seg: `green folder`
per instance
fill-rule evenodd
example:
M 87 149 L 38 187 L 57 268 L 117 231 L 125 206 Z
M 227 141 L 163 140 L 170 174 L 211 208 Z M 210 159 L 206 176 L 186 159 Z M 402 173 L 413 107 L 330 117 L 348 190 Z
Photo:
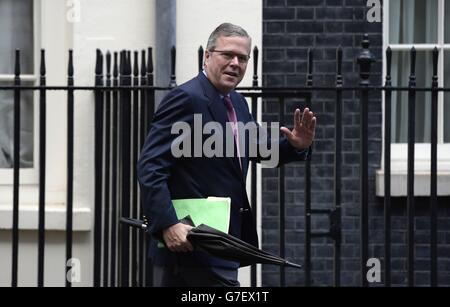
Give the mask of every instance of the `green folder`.
M 178 219 L 180 220 L 189 215 L 195 225 L 204 224 L 223 232 L 228 233 L 230 218 L 231 198 L 219 197 L 207 197 L 209 198 L 189 199 L 180 199 L 172 200 Z M 157 247 L 165 247 L 160 241 Z

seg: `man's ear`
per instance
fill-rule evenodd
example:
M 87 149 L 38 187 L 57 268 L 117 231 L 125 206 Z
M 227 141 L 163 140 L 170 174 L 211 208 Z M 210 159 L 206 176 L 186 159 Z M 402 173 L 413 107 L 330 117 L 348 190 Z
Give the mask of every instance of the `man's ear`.
M 205 50 L 204 56 L 203 67 L 205 68 L 207 67 L 207 63 L 209 59 L 210 55 L 209 51 L 207 50 Z

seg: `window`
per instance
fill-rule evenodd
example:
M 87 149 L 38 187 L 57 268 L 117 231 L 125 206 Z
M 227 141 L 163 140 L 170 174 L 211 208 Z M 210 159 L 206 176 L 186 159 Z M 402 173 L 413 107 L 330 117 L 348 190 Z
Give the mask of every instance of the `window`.
M 417 87 L 427 87 L 431 86 L 432 70 L 432 62 L 431 53 L 434 47 L 438 47 L 440 53 L 439 72 L 440 86 L 450 84 L 449 54 L 450 48 L 450 0 L 390 0 L 388 4 L 389 8 L 389 19 L 388 44 L 393 49 L 392 64 L 393 85 L 407 86 L 410 69 L 410 61 L 409 50 L 413 45 L 417 48 L 416 69 Z M 398 92 L 393 96 L 392 115 L 392 140 L 396 143 L 407 143 L 408 92 Z M 431 97 L 430 93 L 417 92 L 416 105 L 416 143 L 430 143 Z M 450 143 L 450 134 L 448 130 L 450 118 L 450 107 L 448 106 L 450 99 L 449 92 L 439 96 L 439 116 L 438 143 Z
M 15 49 L 21 49 L 21 71 L 23 78 L 22 84 L 33 84 L 34 78 L 34 61 L 33 0 L 24 0 L 20 1 L 12 0 L 1 0 L 0 5 L 0 45 L 0 85 L 12 85 L 14 78 Z M 0 169 L 7 169 L 12 168 L 13 164 L 14 108 L 14 95 L 13 91 L 5 91 L 0 91 Z M 20 133 L 21 139 L 20 164 L 21 168 L 33 168 L 33 93 L 29 91 L 25 91 L 21 93 L 21 129 Z
M 448 116 L 450 113 L 450 92 L 446 92 L 444 95 L 444 114 L 447 114 L 446 120 L 444 120 L 444 143 L 450 143 L 450 116 Z M 444 57 L 444 77 L 445 75 L 444 84 L 445 87 L 450 88 L 450 50 L 446 50 Z M 447 32 L 450 37 L 450 6 L 449 4 L 447 13 L 448 11 L 447 19 L 448 23 L 446 27 L 448 30 Z M 450 43 L 450 38 L 448 38 L 449 40 L 448 42 Z
M 392 85 L 397 86 L 408 86 L 410 70 L 410 50 L 413 46 L 417 49 L 416 66 L 416 83 L 418 87 L 430 87 L 432 75 L 432 51 L 436 46 L 439 51 L 439 59 L 438 68 L 439 86 L 450 87 L 450 0 L 384 0 L 383 37 L 383 47 L 384 51 L 389 46 L 392 50 Z M 394 92 L 392 96 L 392 112 L 390 120 L 392 129 L 391 160 L 391 196 L 406 196 L 408 109 L 408 92 Z M 430 187 L 431 93 L 416 92 L 415 142 L 415 194 L 424 196 L 429 195 Z M 450 179 L 450 93 L 440 92 L 438 98 L 438 195 L 450 195 L 450 187 L 448 183 Z M 380 196 L 384 195 L 383 169 L 384 157 L 381 170 L 377 171 L 376 184 L 376 193 Z M 385 64 L 383 75 L 386 75 Z
M 14 49 L 21 49 L 21 77 L 23 85 L 37 85 L 40 62 L 40 48 L 46 49 L 47 85 L 65 85 L 67 78 L 67 49 L 73 49 L 73 27 L 67 15 L 71 8 L 66 1 L 22 0 L 0 0 L 0 84 L 12 84 L 14 79 Z M 46 160 L 51 162 L 46 164 L 46 229 L 55 230 L 65 229 L 67 161 L 67 135 L 66 131 L 67 123 L 66 94 L 62 91 L 47 91 L 46 103 L 47 107 L 46 134 Z M 39 91 L 27 91 L 21 92 L 21 160 L 19 196 L 20 229 L 35 230 L 38 226 L 39 182 L 39 165 L 38 161 L 39 127 Z M 13 91 L 0 91 L 0 156 L 0 189 L 0 229 L 10 229 L 12 225 L 13 203 L 13 173 L 11 156 L 13 151 Z M 85 109 L 75 108 L 76 113 L 80 111 L 82 123 L 74 126 L 85 128 L 80 134 L 83 146 L 81 150 L 77 146 L 75 155 L 83 155 L 82 161 L 88 161 L 76 170 L 82 170 L 74 176 L 82 176 L 83 189 L 74 199 L 74 230 L 90 230 L 92 195 L 83 188 L 90 186 L 92 165 L 91 150 L 86 150 L 86 146 L 91 146 L 91 127 L 93 122 Z M 90 56 L 81 57 L 87 64 L 83 67 L 92 68 Z M 87 35 L 96 28 L 88 26 L 84 31 Z M 90 95 L 86 100 L 91 101 Z

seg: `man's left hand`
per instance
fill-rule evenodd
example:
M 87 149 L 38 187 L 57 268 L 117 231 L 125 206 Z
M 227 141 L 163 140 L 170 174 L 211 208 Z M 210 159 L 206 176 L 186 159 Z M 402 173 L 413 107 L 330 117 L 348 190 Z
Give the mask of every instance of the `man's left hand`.
M 309 147 L 312 143 L 314 139 L 315 133 L 316 122 L 316 118 L 309 108 L 305 108 L 302 116 L 299 109 L 296 109 L 294 113 L 294 127 L 292 131 L 285 127 L 281 127 L 280 129 L 285 135 L 291 145 L 298 149 L 304 149 Z

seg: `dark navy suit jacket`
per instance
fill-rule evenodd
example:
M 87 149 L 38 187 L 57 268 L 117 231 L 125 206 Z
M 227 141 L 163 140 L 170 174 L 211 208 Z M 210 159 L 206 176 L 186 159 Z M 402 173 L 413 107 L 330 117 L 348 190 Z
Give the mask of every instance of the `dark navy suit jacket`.
M 192 126 L 194 121 L 194 114 L 202 114 L 203 125 L 212 121 L 220 123 L 225 131 L 225 124 L 228 120 L 226 107 L 218 92 L 202 72 L 198 76 L 174 89 L 162 100 L 154 116 L 149 133 L 138 163 L 138 177 L 140 185 L 144 212 L 149 221 L 149 232 L 153 238 L 161 238 L 161 231 L 166 228 L 179 222 L 171 201 L 172 199 L 193 198 L 205 198 L 211 196 L 231 198 L 231 211 L 229 233 L 257 247 L 258 242 L 255 224 L 246 191 L 246 185 L 245 180 L 249 164 L 249 156 L 242 157 L 242 172 L 237 157 L 188 157 L 176 158 L 172 155 L 171 144 L 179 135 L 171 133 L 172 125 L 177 122 L 185 122 Z M 156 240 L 152 240 L 149 249 L 149 255 L 157 265 L 169 264 L 175 261 L 188 263 L 199 262 L 203 264 L 230 267 L 239 267 L 238 263 L 226 261 L 211 257 L 201 252 L 183 253 L 175 253 L 157 247 Z M 292 161 L 306 160 L 308 150 L 296 150 L 284 137 L 279 143 L 280 164 Z M 233 90 L 230 94 L 236 113 L 238 122 L 247 123 L 253 120 L 244 97 Z M 250 158 L 259 161 L 258 157 Z

